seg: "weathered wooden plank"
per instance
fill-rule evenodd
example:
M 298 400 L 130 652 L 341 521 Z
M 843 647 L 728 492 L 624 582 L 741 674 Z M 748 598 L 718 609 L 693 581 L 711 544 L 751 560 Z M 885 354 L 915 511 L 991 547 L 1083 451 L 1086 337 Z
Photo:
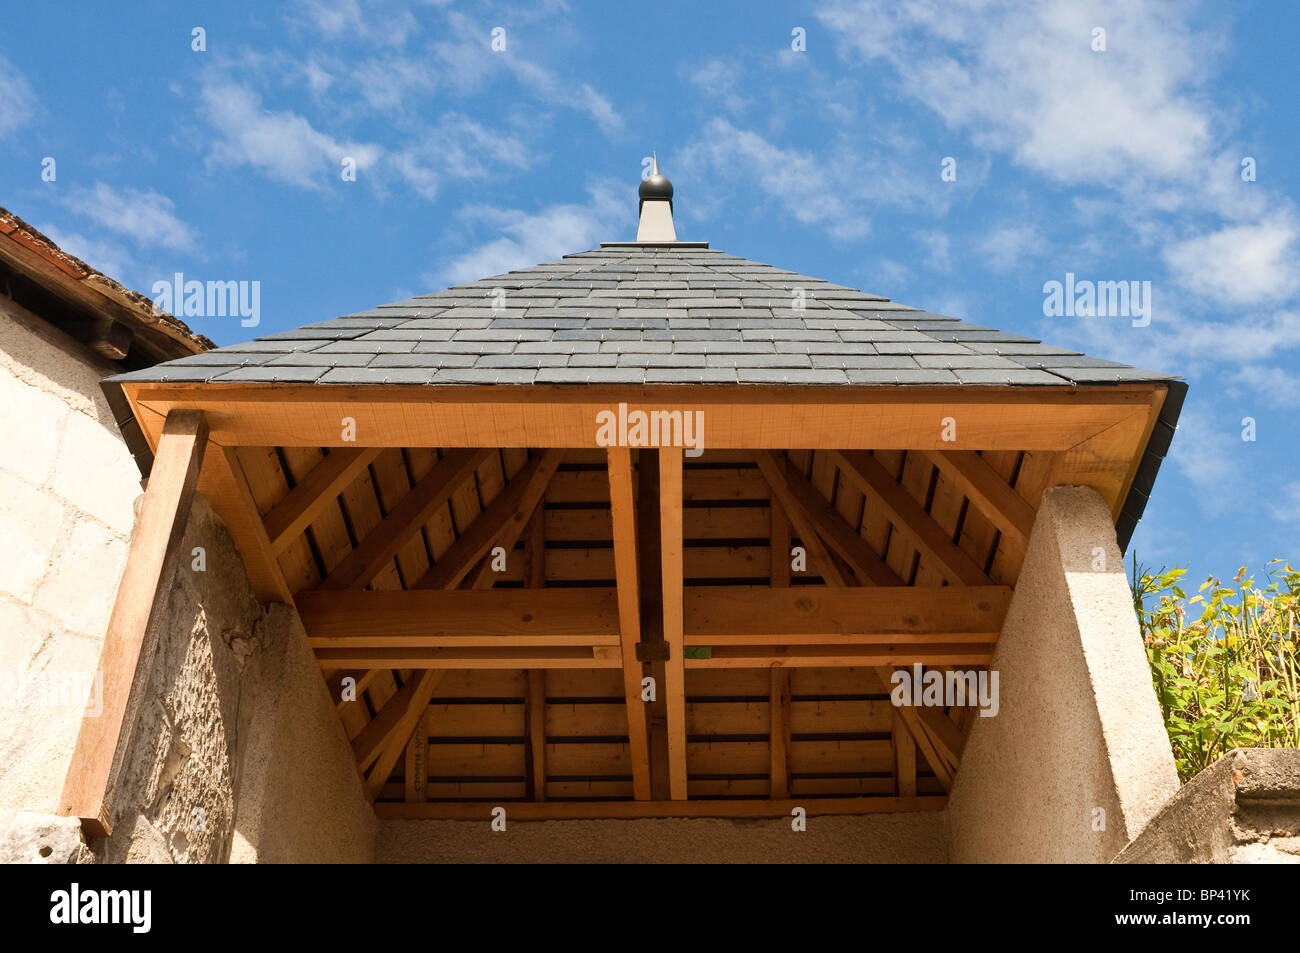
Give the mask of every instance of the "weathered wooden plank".
M 80 818 L 88 833 L 100 836 L 111 834 L 113 787 L 120 772 L 125 746 L 145 691 L 159 634 L 157 628 L 171 580 L 179 561 L 179 552 L 205 453 L 209 433 L 203 413 L 179 410 L 171 412 L 160 439 L 101 652 L 98 670 L 102 683 L 91 696 L 100 698 L 101 710 L 83 718 L 59 801 L 59 814 Z

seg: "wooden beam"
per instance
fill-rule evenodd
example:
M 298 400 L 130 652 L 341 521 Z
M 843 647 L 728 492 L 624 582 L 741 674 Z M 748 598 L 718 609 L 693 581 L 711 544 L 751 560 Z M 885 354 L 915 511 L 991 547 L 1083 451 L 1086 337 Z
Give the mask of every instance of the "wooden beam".
M 965 738 L 954 722 L 942 709 L 922 706 L 917 708 L 918 715 L 938 754 L 947 761 L 955 773 L 960 761 L 965 742 Z
M 388 700 L 374 717 L 352 741 L 353 753 L 359 767 L 364 771 L 369 768 L 380 755 L 396 730 L 410 711 L 420 680 L 412 677 Z
M 365 423 L 358 438 L 369 447 L 518 447 L 597 448 L 598 414 L 626 402 L 629 413 L 660 411 L 703 412 L 708 422 L 710 446 L 755 449 L 976 449 L 1065 450 L 1106 429 L 1146 402 L 1153 384 L 1038 388 L 984 386 L 931 388 L 755 386 L 529 386 L 416 388 L 384 385 L 328 388 L 310 385 L 211 382 L 124 385 L 129 400 L 164 415 L 175 406 L 194 406 L 211 412 L 214 439 L 229 446 L 344 446 L 338 421 L 347 416 Z M 957 444 L 943 440 L 943 420 L 949 416 L 960 421 Z
M 814 798 L 799 800 L 728 800 L 602 801 L 580 802 L 552 801 L 544 803 L 512 802 L 505 804 L 508 819 L 518 821 L 575 819 L 691 818 L 696 817 L 741 818 L 789 818 L 795 807 L 803 807 L 809 816 L 851 815 L 945 810 L 948 798 L 941 796 L 900 797 L 878 796 L 850 798 Z M 442 819 L 488 821 L 496 802 L 428 802 L 423 804 L 380 802 L 373 806 L 379 819 Z
M 893 748 L 896 794 L 901 797 L 915 797 L 917 788 L 916 767 L 916 743 L 898 711 L 891 709 L 891 740 Z
M 542 468 L 548 471 L 547 480 L 542 481 L 534 499 L 520 506 L 516 511 L 523 515 L 517 520 L 511 519 L 495 543 L 511 553 L 534 516 L 542 512 L 550 478 L 564 458 L 564 450 L 551 449 L 544 453 Z M 491 589 L 495 584 L 497 574 L 492 568 L 490 559 L 485 557 L 477 568 L 470 573 L 467 588 L 478 589 Z M 544 579 L 544 545 L 542 552 L 535 557 L 530 555 L 529 572 L 533 570 L 531 559 L 536 558 L 542 562 L 542 574 Z
M 527 690 L 525 702 L 526 716 L 526 728 L 528 747 L 526 751 L 527 769 L 526 781 L 532 801 L 543 802 L 547 800 L 546 785 L 546 709 L 547 699 L 545 670 L 534 670 L 527 671 Z
M 993 643 L 998 639 L 1013 594 L 1010 586 L 963 587 L 863 587 L 841 588 L 799 587 L 786 588 L 712 586 L 688 588 L 683 596 L 685 643 L 689 645 L 878 645 L 938 642 Z
M 943 788 L 945 792 L 950 791 L 955 777 L 956 766 L 944 757 L 932 733 L 928 730 L 920 714 L 923 709 L 910 705 L 894 705 L 893 710 L 903 722 Z M 886 692 L 889 692 L 892 684 L 893 666 L 883 665 L 874 669 Z
M 619 621 L 625 704 L 629 730 L 629 752 L 633 776 L 634 797 L 638 800 L 649 800 L 651 796 L 650 761 L 646 706 L 641 697 L 643 668 L 636 654 L 641 637 L 637 552 L 637 531 L 632 481 L 633 475 L 630 449 L 612 446 L 607 452 L 607 460 Z
M 550 589 L 472 590 L 303 591 L 298 596 L 298 609 L 312 648 L 418 647 L 585 646 L 619 644 L 619 612 L 616 589 L 554 588 Z
M 366 788 L 372 801 L 376 798 L 405 749 L 412 734 L 425 716 L 431 697 L 444 676 L 445 672 L 441 670 L 423 670 L 414 676 L 410 693 L 401 716 L 393 725 L 379 754 L 365 779 Z
M 1021 546 L 1027 545 L 1036 511 L 975 451 L 924 451 L 925 455 L 956 488 L 965 496 L 1006 536 L 1016 539 Z
M 407 744 L 404 777 L 404 799 L 408 802 L 422 802 L 427 800 L 427 763 L 428 739 L 427 722 L 430 716 L 427 711 L 417 722 L 416 728 Z
M 894 527 L 918 549 L 924 557 L 934 562 L 951 583 L 972 586 L 989 585 L 989 577 L 969 556 L 954 543 L 949 535 L 868 451 L 831 451 L 830 456 L 850 484 L 883 507 Z
M 377 647 L 320 648 L 315 650 L 318 665 L 324 670 L 347 666 L 371 666 L 380 668 L 497 669 L 621 669 L 621 654 L 615 638 L 610 645 L 576 646 L 431 647 L 413 646 L 407 648 Z M 901 664 L 919 660 L 930 663 L 932 658 L 911 653 L 905 656 L 890 656 Z
M 829 644 L 825 645 L 805 644 L 788 646 L 768 645 L 728 645 L 712 647 L 708 655 L 686 659 L 686 670 L 736 668 L 765 668 L 776 666 L 791 668 L 817 668 L 870 667 L 886 665 L 906 666 L 918 663 L 926 666 L 949 665 L 970 667 L 990 664 L 995 646 L 991 643 L 920 642 L 864 645 Z
M 647 714 L 651 768 L 652 799 L 658 801 L 670 801 L 666 702 L 665 698 L 667 645 L 663 637 L 661 553 L 662 541 L 660 531 L 660 476 L 657 450 L 642 448 L 637 451 L 636 523 L 643 529 L 638 538 L 638 576 L 641 607 L 640 626 L 642 645 L 649 651 L 649 660 L 643 664 L 643 672 L 653 680 L 656 690 L 647 706 Z
M 364 587 L 428 521 L 439 508 L 446 505 L 453 493 L 495 451 L 481 449 L 451 451 L 410 490 L 375 528 L 330 573 L 320 588 L 334 590 Z
M 457 587 L 497 545 L 505 546 L 507 553 L 511 551 L 545 492 L 547 486 L 562 458 L 564 451 L 550 450 L 537 457 L 531 458 L 419 581 L 414 588 L 433 589 L 449 589 Z M 476 588 L 489 588 L 493 574 L 490 563 L 474 574 Z M 489 585 L 477 585 L 477 579 L 484 576 Z
M 668 644 L 668 658 L 665 664 L 665 685 L 661 686 L 666 702 L 670 798 L 675 801 L 687 799 L 686 725 L 683 608 L 683 493 L 682 448 L 659 448 L 661 565 L 664 639 Z
M 199 480 L 198 489 L 225 524 L 239 548 L 252 588 L 259 599 L 266 602 L 281 602 L 292 605 L 294 600 L 281 568 L 274 554 L 255 500 L 235 448 L 217 446 L 210 441 L 210 445 Z
M 783 588 L 789 586 L 791 579 L 791 543 L 790 522 L 778 500 L 771 499 L 769 509 L 769 534 L 771 554 L 770 583 L 773 588 Z
M 82 719 L 59 803 L 60 815 L 79 817 L 91 836 L 106 836 L 112 832 L 112 800 L 128 741 L 147 687 L 168 593 L 179 562 L 179 553 L 208 440 L 206 420 L 200 412 L 177 410 L 170 415 L 162 435 L 133 535 L 101 652 L 96 678 L 102 680 L 90 697 L 100 699 L 101 710 Z
M 826 545 L 847 563 L 863 582 L 881 586 L 901 585 L 901 580 L 867 542 L 797 469 L 790 461 L 769 452 L 756 453 L 756 461 L 775 496 L 797 527 L 808 554 L 823 570 L 823 576 L 831 585 L 848 583 L 827 553 L 813 551 L 821 545 L 815 541 L 819 535 Z
M 772 800 L 783 800 L 790 797 L 789 752 L 791 737 L 791 682 L 789 668 L 772 667 L 770 671 L 769 770 L 770 785 L 769 796 Z
M 277 556 L 295 539 L 303 533 L 324 507 L 330 504 L 381 452 L 381 448 L 353 448 L 341 447 L 333 450 L 319 463 L 278 503 L 266 515 L 264 522 L 271 552 Z

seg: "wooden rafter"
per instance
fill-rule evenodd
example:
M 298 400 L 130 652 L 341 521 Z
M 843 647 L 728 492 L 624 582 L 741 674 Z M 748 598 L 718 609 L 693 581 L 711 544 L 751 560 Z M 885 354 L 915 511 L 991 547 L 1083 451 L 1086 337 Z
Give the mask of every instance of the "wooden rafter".
M 345 448 L 335 448 L 303 478 L 289 493 L 266 514 L 264 521 L 271 551 L 276 556 L 308 527 L 322 509 L 334 500 L 381 452 L 380 448 Z
M 234 538 L 240 541 L 240 550 L 250 582 L 256 595 L 263 601 L 293 604 L 293 597 L 277 559 L 273 552 L 246 475 L 234 448 L 217 446 L 210 441 L 197 488 L 225 524 Z
M 428 521 L 436 510 L 447 504 L 453 493 L 494 451 L 480 448 L 479 450 L 452 450 L 392 508 L 388 514 L 323 581 L 321 588 L 335 590 L 364 587 Z
M 834 584 L 846 584 L 851 580 L 845 579 L 831 555 L 824 550 L 822 543 L 847 563 L 863 582 L 883 586 L 898 586 L 902 582 L 867 542 L 797 469 L 790 461 L 769 452 L 758 452 L 755 459 L 773 494 L 795 525 L 811 560 L 823 570 L 823 577 Z
M 935 738 L 919 714 L 924 709 L 909 705 L 896 705 L 893 710 L 902 721 L 945 791 L 950 791 L 955 775 L 956 766 L 942 755 Z M 876 668 L 876 673 L 888 691 L 891 684 L 890 679 L 893 669 L 887 666 Z
M 411 691 L 406 697 L 400 716 L 394 720 L 381 745 L 372 767 L 365 777 L 365 783 L 371 799 L 375 799 L 405 750 L 411 736 L 425 714 L 433 694 L 445 674 L 442 670 L 429 669 L 418 672 L 410 683 Z M 407 686 L 403 686 L 402 693 L 406 691 Z
M 894 759 L 895 793 L 901 797 L 915 796 L 917 788 L 916 765 L 916 744 L 902 717 L 897 711 L 891 710 L 891 740 Z
M 665 684 L 661 687 L 666 704 L 669 783 L 671 800 L 687 799 L 686 727 L 683 601 L 684 580 L 683 567 L 683 453 L 681 448 L 659 448 L 661 565 L 663 596 L 662 616 L 665 640 L 668 646 L 668 658 L 665 664 Z
M 510 482 L 486 507 L 417 584 L 414 588 L 433 589 L 455 588 L 468 576 L 473 575 L 476 582 L 480 574 L 473 571 L 495 546 L 502 545 L 511 550 L 540 501 L 563 455 L 563 451 L 551 450 L 529 460 Z M 490 565 L 483 567 L 487 579 L 491 580 L 492 570 Z
M 782 656 L 775 663 L 787 666 L 872 666 L 888 691 L 893 665 L 910 664 L 887 658 L 880 646 L 791 645 L 778 647 Z M 990 630 L 991 642 L 981 643 L 947 642 L 924 646 L 910 646 L 916 661 L 926 664 L 989 665 L 1009 600 L 1010 589 L 1000 591 L 1001 606 L 996 618 L 996 629 Z M 951 787 L 955 766 L 941 755 L 939 745 L 913 707 L 895 707 L 896 711 L 911 734 L 946 791 Z M 693 667 L 747 667 L 759 654 L 750 646 L 721 646 L 712 650 L 708 659 L 693 660 Z M 810 501 L 803 502 L 791 492 L 781 503 L 794 509 L 791 518 L 800 532 L 815 537 Z M 816 554 L 811 547 L 808 556 L 818 558 L 823 577 L 830 587 L 846 587 L 849 579 L 838 568 L 825 548 L 818 546 Z M 788 471 L 778 472 L 775 457 L 759 453 L 760 466 L 776 494 L 778 485 L 791 486 Z M 994 589 L 984 589 L 988 596 L 971 598 L 967 588 L 944 587 L 952 592 L 948 597 L 967 595 L 966 606 L 983 606 L 985 611 L 997 612 L 993 604 L 999 597 Z M 942 599 L 934 590 L 901 587 L 907 591 Z M 985 628 L 991 628 L 994 619 L 985 622 Z M 850 565 L 856 573 L 864 567 Z M 890 598 L 897 590 L 893 590 L 885 595 Z
M 148 672 L 158 640 L 158 627 L 172 579 L 179 562 L 179 553 L 207 444 L 207 424 L 201 412 L 176 411 L 169 417 L 159 445 L 110 618 L 98 668 L 103 681 L 98 694 L 103 709 L 82 719 L 59 804 L 59 814 L 80 818 L 90 833 L 105 836 L 112 832 L 112 787 L 121 769 L 125 746 L 146 686 L 137 676 L 140 671 Z
M 411 678 L 389 699 L 375 716 L 352 741 L 353 753 L 358 765 L 363 771 L 371 766 L 380 755 L 394 733 L 413 706 L 420 679 Z
M 1016 538 L 1022 547 L 1027 544 L 1035 516 L 1034 508 L 1024 499 L 975 451 L 926 451 L 925 455 L 958 490 L 972 501 L 1005 536 Z
M 923 555 L 937 564 L 952 583 L 973 586 L 989 585 L 990 580 L 981 568 L 953 542 L 951 538 L 902 485 L 893 479 L 885 468 L 868 451 L 832 451 L 830 455 L 844 477 L 857 489 L 882 506 L 897 530 L 914 544 Z
M 629 752 L 633 774 L 634 795 L 637 800 L 648 800 L 651 796 L 649 748 L 646 706 L 641 699 L 642 665 L 636 654 L 640 637 L 640 604 L 637 559 L 637 543 L 631 450 L 621 447 L 610 447 L 607 456 L 619 620 L 620 642 L 625 704 L 629 729 Z

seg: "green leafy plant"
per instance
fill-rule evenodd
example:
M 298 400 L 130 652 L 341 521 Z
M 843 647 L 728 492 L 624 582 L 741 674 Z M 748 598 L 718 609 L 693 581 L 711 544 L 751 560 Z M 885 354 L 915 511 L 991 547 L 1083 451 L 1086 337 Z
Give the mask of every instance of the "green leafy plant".
M 1157 573 L 1139 565 L 1134 557 L 1131 583 L 1135 606 L 1151 670 L 1181 779 L 1185 781 L 1235 747 L 1300 747 L 1300 656 L 1297 651 L 1297 614 L 1300 609 L 1300 573 L 1281 560 L 1270 562 L 1266 585 L 1259 587 L 1242 566 L 1228 587 L 1212 576 L 1189 598 L 1179 584 L 1186 570 L 1161 568 Z

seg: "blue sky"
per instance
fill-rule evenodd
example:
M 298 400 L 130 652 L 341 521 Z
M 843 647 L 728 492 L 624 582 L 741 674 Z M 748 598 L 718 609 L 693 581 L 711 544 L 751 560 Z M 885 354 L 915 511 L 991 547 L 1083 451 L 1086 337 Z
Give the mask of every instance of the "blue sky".
M 1296 96 L 1300 14 L 1293 2 L 980 2 L 671 3 L 399 4 L 364 0 L 302 0 L 282 4 L 30 3 L 0 24 L 0 202 L 94 266 L 142 292 L 178 271 L 193 279 L 260 281 L 262 322 L 254 332 L 231 318 L 192 319 L 194 327 L 224 345 L 633 236 L 641 161 L 654 148 L 676 188 L 678 237 L 1045 341 L 1187 377 L 1191 388 L 1174 446 L 1132 545 L 1145 563 L 1189 565 L 1192 578 L 1296 554 L 1300 509 L 1297 357 L 1300 346 L 1300 126 Z M 1044 281 L 1079 278 L 1152 282 L 1152 323 L 1142 328 L 1123 318 L 1043 317 Z M 943 158 L 956 159 L 956 181 L 941 180 Z M 1256 181 L 1242 181 L 1242 158 L 1255 159 Z M 356 182 L 342 179 L 343 157 L 356 160 Z M 1256 440 L 1242 440 L 1244 417 L 1255 419 Z M 55 159 L 55 181 L 41 179 L 44 158 Z M 204 29 L 206 51 L 192 50 L 194 27 Z M 1093 50 L 1096 27 L 1105 29 L 1106 50 Z M 792 50 L 794 29 L 803 29 L 806 49 Z M 490 48 L 499 26 L 506 49 Z

